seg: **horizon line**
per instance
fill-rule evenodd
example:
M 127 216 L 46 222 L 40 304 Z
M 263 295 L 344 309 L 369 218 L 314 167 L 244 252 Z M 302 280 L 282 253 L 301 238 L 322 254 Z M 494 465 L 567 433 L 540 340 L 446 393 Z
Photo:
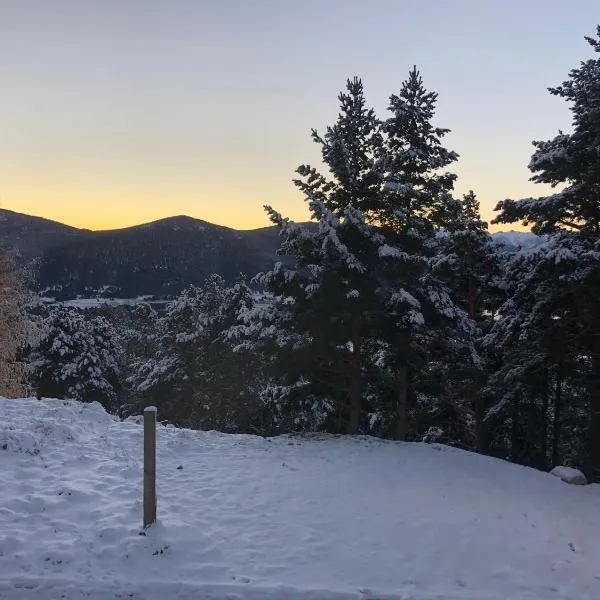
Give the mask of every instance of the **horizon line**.
M 44 216 L 33 214 L 20 212 L 13 209 L 4 208 L 0 207 L 0 213 L 5 212 L 11 213 L 17 215 L 39 219 L 67 227 L 81 231 L 98 232 L 96 233 L 119 231 L 153 224 L 171 219 L 181 218 L 185 218 L 204 223 L 211 226 L 220 227 L 240 232 L 255 231 L 262 229 L 266 229 L 278 226 L 273 224 L 249 228 L 238 228 L 209 221 L 189 215 L 181 214 L 176 214 L 158 218 L 153 220 L 118 227 L 108 228 L 101 228 L 95 229 L 91 227 L 81 227 L 73 225 Z M 512 232 L 533 233 L 528 229 L 500 229 L 488 222 L 488 233 Z M 291 222 L 302 223 L 310 223 L 316 221 L 294 221 L 290 219 Z M 523 227 L 516 223 L 513 226 Z

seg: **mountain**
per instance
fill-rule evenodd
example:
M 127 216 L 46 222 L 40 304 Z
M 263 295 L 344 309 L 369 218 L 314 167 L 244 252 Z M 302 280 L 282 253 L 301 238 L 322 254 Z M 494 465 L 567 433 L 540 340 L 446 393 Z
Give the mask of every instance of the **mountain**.
M 48 250 L 84 239 L 95 233 L 89 230 L 80 229 L 39 217 L 22 214 L 4 209 L 0 209 L 0 244 L 8 246 L 17 250 L 22 259 L 28 261 L 42 257 Z
M 167 296 L 179 293 L 183 288 L 191 284 L 199 285 L 212 273 L 218 273 L 230 282 L 240 274 L 253 275 L 271 266 L 279 243 L 276 232 L 269 230 L 250 234 L 183 216 L 164 219 L 156 222 L 120 230 L 97 232 L 83 239 L 49 249 L 40 262 L 38 281 L 39 289 L 53 291 L 50 295 L 63 298 L 101 294 L 118 297 L 133 297 L 141 295 Z
M 45 294 L 62 300 L 85 296 L 135 297 L 140 295 L 167 296 L 177 293 L 189 284 L 201 284 L 210 273 L 219 273 L 229 282 L 242 273 L 251 276 L 272 266 L 279 243 L 278 231 L 272 227 L 248 231 L 240 231 L 184 216 L 176 216 L 137 226 L 114 230 L 96 231 L 74 228 L 49 220 L 0 209 L 0 244 L 16 249 L 24 263 L 34 262 L 36 287 Z
M 495 243 L 502 247 L 506 252 L 516 252 L 522 250 L 529 250 L 538 246 L 544 242 L 545 238 L 529 232 L 517 231 L 501 231 L 492 234 Z
M 0 243 L 16 249 L 24 262 L 35 264 L 36 288 L 44 294 L 62 300 L 96 296 L 123 298 L 142 296 L 168 297 L 178 293 L 189 284 L 201 284 L 209 274 L 217 272 L 230 282 L 241 273 L 252 276 L 271 267 L 276 259 L 276 251 L 280 242 L 277 227 L 240 231 L 185 216 L 177 216 L 123 229 L 96 231 L 75 228 L 49 220 L 0 209 Z M 528 232 L 501 232 L 493 235 L 506 252 L 513 252 L 525 247 L 534 247 L 541 239 Z

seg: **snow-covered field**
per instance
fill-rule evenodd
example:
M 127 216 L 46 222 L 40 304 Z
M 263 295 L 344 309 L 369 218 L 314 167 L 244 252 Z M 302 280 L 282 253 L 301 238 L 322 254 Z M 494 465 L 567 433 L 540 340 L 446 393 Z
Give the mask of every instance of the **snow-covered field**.
M 50 599 L 217 600 L 309 600 L 382 599 L 427 600 L 598 600 L 600 596 L 600 486 L 570 486 L 547 474 L 443 446 L 387 442 L 369 438 L 318 436 L 267 439 L 160 427 L 158 433 L 158 524 L 141 536 L 141 474 L 142 426 L 134 422 L 116 422 L 97 404 L 85 405 L 74 402 L 0 399 L 0 598 L 8 600 Z

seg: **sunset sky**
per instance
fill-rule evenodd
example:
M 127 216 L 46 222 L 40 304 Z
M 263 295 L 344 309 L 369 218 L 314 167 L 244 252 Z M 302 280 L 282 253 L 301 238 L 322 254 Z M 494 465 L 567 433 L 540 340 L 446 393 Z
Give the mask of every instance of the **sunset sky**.
M 437 124 L 452 129 L 446 145 L 459 153 L 457 193 L 475 189 L 488 220 L 497 200 L 544 194 L 545 188 L 528 182 L 532 139 L 548 139 L 560 129 L 569 130 L 570 116 L 566 104 L 545 89 L 566 79 L 569 70 L 592 55 L 583 35 L 593 35 L 600 20 L 599 0 L 506 0 L 502 2 L 471 0 L 0 0 L 0 74 L 3 87 L 0 108 L 0 207 L 94 229 L 121 227 L 180 213 L 241 229 L 268 225 L 262 206 L 269 203 L 293 219 L 307 219 L 305 204 L 291 182 L 298 164 L 319 162 L 318 147 L 309 139 L 310 127 L 322 130 L 337 117 L 337 95 L 348 77 L 362 76 L 368 100 L 383 117 L 389 94 L 396 93 L 414 63 L 421 70 L 426 87 L 439 92 Z

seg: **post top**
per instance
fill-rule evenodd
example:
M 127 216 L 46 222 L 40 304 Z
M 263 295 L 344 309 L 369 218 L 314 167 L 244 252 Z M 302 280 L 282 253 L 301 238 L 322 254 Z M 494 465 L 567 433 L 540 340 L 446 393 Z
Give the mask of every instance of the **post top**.
M 144 412 L 157 412 L 157 407 L 155 406 L 149 406 L 144 409 Z

